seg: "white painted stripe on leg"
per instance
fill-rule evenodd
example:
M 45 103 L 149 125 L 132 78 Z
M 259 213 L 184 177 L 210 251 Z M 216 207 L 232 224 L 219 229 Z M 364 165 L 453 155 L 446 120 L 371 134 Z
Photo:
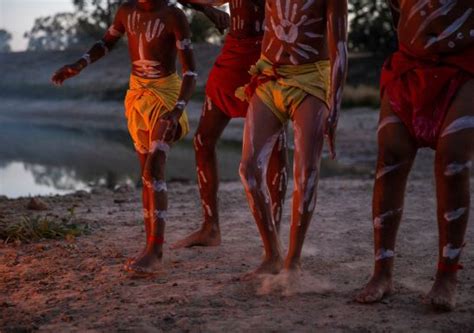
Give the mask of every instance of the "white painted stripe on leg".
M 465 116 L 457 119 L 453 121 L 450 125 L 446 127 L 441 136 L 442 137 L 455 133 L 462 130 L 467 129 L 473 128 L 474 130 L 474 116 Z

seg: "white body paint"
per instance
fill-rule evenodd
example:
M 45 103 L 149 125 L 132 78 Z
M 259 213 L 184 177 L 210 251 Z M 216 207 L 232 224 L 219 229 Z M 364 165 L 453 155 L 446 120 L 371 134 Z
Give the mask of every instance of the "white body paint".
M 394 256 L 394 251 L 392 250 L 381 248 L 376 252 L 375 259 L 377 261 L 382 260 L 395 257 Z
M 454 7 L 457 3 L 457 0 L 448 0 L 446 3 L 442 4 L 442 6 L 436 10 L 431 13 L 423 22 L 419 27 L 411 41 L 412 45 L 416 39 L 425 31 L 429 24 L 439 17 L 447 15 Z
M 170 147 L 166 142 L 159 140 L 152 142 L 151 147 L 149 152 L 152 153 L 153 153 L 157 150 L 159 150 L 165 153 L 166 154 L 168 154 L 170 150 Z
M 161 73 L 157 68 L 161 63 L 157 61 L 146 59 L 145 49 L 146 47 L 145 43 L 150 43 L 154 40 L 160 37 L 165 27 L 164 23 L 159 19 L 149 20 L 142 22 L 140 19 L 140 15 L 135 10 L 127 16 L 127 32 L 131 35 L 138 35 L 138 39 L 139 43 L 138 47 L 139 53 L 139 60 L 134 61 L 133 64 L 136 68 L 135 70 L 140 76 L 148 78 L 159 78 Z M 146 26 L 146 33 L 139 32 L 139 27 L 142 25 Z
M 153 182 L 153 189 L 157 192 L 167 192 L 167 186 L 166 182 L 162 180 L 158 180 L 154 179 Z
M 276 0 L 278 22 L 275 21 L 274 17 L 270 17 L 270 25 L 277 39 L 286 44 L 288 44 L 290 53 L 290 61 L 296 65 L 301 62 L 296 58 L 310 59 L 310 53 L 318 55 L 319 51 L 309 45 L 302 43 L 297 43 L 296 41 L 301 34 L 300 27 L 310 25 L 324 20 L 323 18 L 313 19 L 308 19 L 308 15 L 299 15 L 300 13 L 309 9 L 315 2 L 315 0 L 309 0 L 299 9 L 297 3 L 291 4 L 290 0 Z M 324 38 L 324 35 L 320 34 L 316 34 L 308 31 L 303 34 L 310 38 Z M 283 46 L 281 45 L 276 54 L 276 60 L 279 61 L 283 52 Z M 271 48 L 276 38 L 271 38 L 266 48 L 265 52 L 268 52 Z M 265 30 L 270 30 L 267 25 Z M 284 7 L 283 9 L 282 1 L 284 2 Z
M 452 163 L 447 166 L 444 173 L 445 176 L 453 176 L 458 174 L 464 171 L 465 169 L 470 170 L 472 166 L 472 161 L 469 161 L 465 163 Z
M 454 246 L 452 244 L 448 243 L 447 245 L 443 247 L 443 256 L 444 258 L 448 258 L 451 260 L 452 260 L 458 257 L 460 254 L 462 250 L 462 248 L 454 248 Z
M 378 179 L 395 170 L 399 168 L 403 163 L 399 163 L 399 164 L 392 165 L 381 167 L 383 168 L 378 169 L 376 176 L 376 179 Z
M 167 218 L 167 211 L 165 210 L 156 210 L 155 209 L 154 214 L 155 219 L 164 220 Z
M 440 41 L 445 39 L 449 37 L 455 33 L 467 20 L 471 15 L 474 9 L 470 8 L 462 15 L 462 16 L 457 19 L 450 25 L 439 35 L 435 37 L 430 38 L 425 46 L 425 49 Z M 447 44 L 451 47 L 455 46 L 454 42 L 451 41 Z
M 383 118 L 378 127 L 377 134 L 386 126 L 390 124 L 399 123 L 401 123 L 401 121 L 397 116 L 393 115 Z
M 474 116 L 465 116 L 457 119 L 453 121 L 450 125 L 446 127 L 441 136 L 442 137 L 452 134 L 465 129 L 474 129 Z
M 182 41 L 178 40 L 176 41 L 176 45 L 177 49 L 181 50 L 192 49 L 193 49 L 193 47 L 191 39 L 183 39 Z
M 375 218 L 373 222 L 373 225 L 375 229 L 380 229 L 384 227 L 384 222 L 388 219 L 397 215 L 401 214 L 403 209 L 401 208 L 395 210 L 391 210 L 380 215 Z
M 466 213 L 467 209 L 466 207 L 462 207 L 455 210 L 447 212 L 444 215 L 445 220 L 449 222 L 450 222 L 454 221 L 458 219 Z

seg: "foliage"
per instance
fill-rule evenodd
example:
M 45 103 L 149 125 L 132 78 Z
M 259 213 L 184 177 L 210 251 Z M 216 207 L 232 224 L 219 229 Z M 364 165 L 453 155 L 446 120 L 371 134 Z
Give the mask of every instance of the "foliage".
M 0 239 L 6 243 L 18 241 L 26 243 L 29 243 L 46 239 L 61 239 L 80 236 L 88 231 L 88 226 L 84 224 L 78 224 L 73 222 L 74 212 L 71 208 L 70 213 L 66 218 L 61 219 L 49 216 L 41 216 L 31 217 L 25 216 L 18 221 L 13 222 L 4 220 L 0 220 Z
M 59 13 L 52 16 L 42 17 L 36 19 L 33 27 L 25 36 L 29 39 L 28 50 L 63 50 L 67 48 L 82 48 L 90 46 L 91 42 L 101 38 L 109 25 L 112 23 L 115 12 L 122 0 L 73 0 L 73 4 L 75 8 L 74 13 Z
M 393 29 L 391 12 L 386 0 L 350 0 L 349 5 L 350 19 L 349 47 L 352 51 L 359 52 L 368 52 L 385 55 L 393 51 L 397 45 L 395 30 Z
M 41 17 L 36 20 L 32 29 L 24 35 L 29 39 L 28 50 L 63 50 L 67 48 L 84 48 L 90 45 L 92 42 L 101 38 L 106 30 L 111 24 L 117 9 L 124 0 L 72 0 L 75 9 L 74 13 L 59 13 L 52 16 Z M 211 22 L 200 13 L 197 13 L 190 10 L 185 10 L 188 17 L 189 17 L 193 41 L 198 42 L 208 41 L 211 38 L 218 36 L 217 31 Z
M 0 29 L 0 52 L 9 52 L 11 51 L 10 42 L 12 37 L 11 34 L 7 31 L 3 29 Z

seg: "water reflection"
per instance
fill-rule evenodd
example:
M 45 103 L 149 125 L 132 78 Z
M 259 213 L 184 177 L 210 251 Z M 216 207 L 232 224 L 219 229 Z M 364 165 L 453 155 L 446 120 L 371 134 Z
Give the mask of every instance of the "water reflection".
M 125 130 L 80 128 L 72 123 L 70 127 L 53 125 L 34 125 L 19 121 L 0 121 L 0 191 L 0 195 L 15 197 L 33 195 L 62 194 L 83 189 L 87 190 L 95 184 L 112 188 L 119 184 L 138 185 L 140 180 L 139 164 L 128 134 Z M 195 181 L 194 151 L 190 137 L 176 145 L 170 155 L 166 175 L 168 180 Z M 238 180 L 238 167 L 241 155 L 241 143 L 233 141 L 222 141 L 218 147 L 220 177 L 222 181 Z M 340 175 L 358 175 L 367 173 L 350 166 L 343 166 L 333 161 L 322 160 L 321 177 Z
M 46 194 L 62 194 L 99 184 L 111 188 L 122 183 L 137 184 L 140 178 L 138 162 L 127 132 L 120 130 L 104 130 L 69 128 L 61 126 L 42 126 L 10 121 L 0 123 L 0 190 L 0 194 L 12 197 Z M 195 176 L 194 153 L 190 139 L 176 144 L 170 156 L 166 177 L 170 180 L 193 180 Z M 223 180 L 237 180 L 238 165 L 240 158 L 240 144 L 224 143 L 220 148 L 221 176 Z

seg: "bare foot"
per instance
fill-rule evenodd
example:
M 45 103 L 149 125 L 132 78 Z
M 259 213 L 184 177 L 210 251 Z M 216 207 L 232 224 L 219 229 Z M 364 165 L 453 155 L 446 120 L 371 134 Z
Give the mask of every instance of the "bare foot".
M 378 302 L 382 300 L 384 296 L 391 294 L 393 290 L 392 281 L 391 277 L 383 276 L 373 276 L 362 291 L 356 296 L 355 300 L 360 303 L 371 303 Z
M 135 258 L 127 260 L 124 266 L 124 270 L 128 272 L 140 275 L 150 275 L 154 274 L 162 268 L 162 254 L 160 250 L 160 252 L 156 252 L 152 250 L 146 250 L 140 255 Z
M 424 303 L 432 305 L 436 310 L 447 311 L 451 311 L 455 308 L 456 302 L 456 297 L 457 279 L 455 274 L 443 273 L 438 273 L 432 288 L 425 298 Z
M 201 229 L 189 235 L 183 239 L 178 241 L 171 246 L 172 249 L 187 248 L 195 246 L 220 246 L 221 242 L 220 230 L 210 229 Z
M 262 263 L 253 271 L 247 273 L 242 276 L 241 280 L 244 281 L 249 281 L 254 279 L 262 275 L 267 274 L 272 274 L 274 275 L 279 273 L 283 267 L 283 262 L 281 258 L 282 257 L 277 257 L 269 259 L 264 259 Z

